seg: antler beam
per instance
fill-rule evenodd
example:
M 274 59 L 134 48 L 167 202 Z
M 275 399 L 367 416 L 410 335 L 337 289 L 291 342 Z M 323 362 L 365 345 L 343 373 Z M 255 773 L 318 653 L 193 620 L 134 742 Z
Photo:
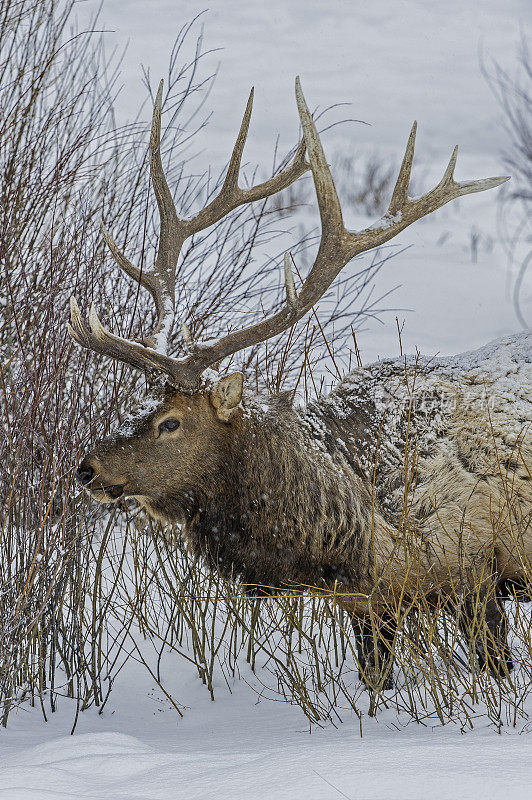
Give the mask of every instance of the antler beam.
M 206 207 L 190 220 L 179 220 L 163 171 L 160 154 L 160 127 L 162 96 L 162 81 L 156 98 L 150 142 L 151 175 L 161 218 L 161 235 L 155 264 L 152 271 L 142 272 L 126 258 L 103 227 L 104 237 L 118 265 L 131 277 L 150 291 L 156 303 L 158 322 L 154 334 L 142 344 L 113 335 L 103 327 L 92 305 L 88 325 L 83 320 L 75 299 L 71 298 L 71 335 L 81 345 L 139 368 L 155 369 L 166 373 L 175 385 L 186 391 L 196 390 L 205 369 L 232 354 L 282 333 L 303 317 L 326 291 L 343 267 L 357 255 L 382 245 L 414 222 L 460 196 L 493 188 L 506 181 L 509 177 L 496 177 L 458 183 L 453 178 L 457 154 L 456 146 L 441 180 L 435 188 L 418 198 L 408 197 L 408 191 L 413 160 L 417 122 L 413 125 L 388 210 L 376 224 L 359 232 L 349 232 L 344 225 L 340 203 L 320 139 L 297 78 L 296 83 L 296 99 L 303 132 L 303 139 L 291 163 L 268 181 L 246 190 L 238 187 L 238 176 L 251 116 L 253 96 L 251 92 L 223 185 L 219 193 Z M 191 353 L 184 360 L 166 356 L 166 342 L 174 321 L 175 273 L 180 250 L 186 238 L 218 221 L 237 206 L 267 197 L 284 189 L 311 167 L 321 220 L 321 239 L 316 259 L 297 295 L 288 253 L 284 265 L 287 302 L 277 313 L 247 328 L 232 332 L 213 343 L 205 344 L 189 342 Z M 304 159 L 307 152 L 310 164 Z

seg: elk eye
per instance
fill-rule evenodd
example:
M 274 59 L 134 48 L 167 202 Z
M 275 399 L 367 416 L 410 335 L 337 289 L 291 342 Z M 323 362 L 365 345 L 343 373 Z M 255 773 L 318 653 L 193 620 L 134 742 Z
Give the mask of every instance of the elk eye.
M 166 419 L 160 423 L 158 427 L 159 433 L 175 431 L 180 425 L 180 421 L 176 419 Z

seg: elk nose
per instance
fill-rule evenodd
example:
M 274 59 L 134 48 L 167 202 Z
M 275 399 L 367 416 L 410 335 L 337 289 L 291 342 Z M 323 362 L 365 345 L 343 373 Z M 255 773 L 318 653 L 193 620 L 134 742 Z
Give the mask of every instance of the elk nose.
M 76 471 L 76 475 L 77 479 L 82 486 L 87 486 L 92 480 L 94 476 L 94 469 L 90 466 L 82 464 Z

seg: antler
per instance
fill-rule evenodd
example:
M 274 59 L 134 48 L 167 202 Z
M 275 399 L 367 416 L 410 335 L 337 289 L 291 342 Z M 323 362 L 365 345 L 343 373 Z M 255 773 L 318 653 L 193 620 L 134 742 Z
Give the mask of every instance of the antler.
M 217 196 L 193 218 L 185 220 L 179 218 L 163 171 L 160 149 L 161 114 L 163 82 L 161 80 L 155 101 L 150 140 L 150 170 L 161 222 L 159 245 L 153 270 L 142 270 L 132 264 L 118 247 L 102 222 L 101 227 L 104 238 L 117 264 L 129 276 L 149 291 L 154 299 L 157 315 L 157 323 L 152 335 L 138 342 L 116 336 L 102 326 L 93 303 L 90 307 L 88 325 L 84 322 L 74 296 L 70 299 L 71 322 L 68 326 L 69 334 L 82 346 L 139 368 L 157 369 L 167 373 L 177 385 L 190 389 L 196 386 L 202 371 L 193 370 L 186 359 L 182 362 L 166 355 L 168 338 L 175 321 L 175 285 L 177 261 L 184 242 L 190 236 L 214 224 L 238 206 L 265 198 L 286 188 L 311 167 L 305 160 L 305 142 L 301 142 L 291 162 L 285 168 L 268 180 L 248 189 L 242 189 L 238 184 L 238 175 L 251 117 L 254 93 L 252 88 L 224 182 Z
M 191 220 L 179 220 L 163 172 L 160 155 L 160 128 L 162 81 L 156 99 L 150 143 L 151 173 L 161 218 L 160 242 L 155 265 L 152 272 L 141 271 L 129 262 L 103 227 L 105 239 L 119 266 L 130 276 L 151 292 L 157 306 L 158 322 L 153 336 L 142 344 L 115 336 L 103 328 L 92 305 L 89 314 L 89 327 L 83 322 L 76 300 L 71 297 L 71 335 L 81 345 L 140 368 L 152 368 L 165 372 L 176 386 L 189 391 L 197 389 L 205 369 L 232 354 L 282 333 L 303 317 L 326 291 L 343 267 L 358 254 L 378 247 L 414 222 L 460 196 L 493 188 L 506 181 L 509 177 L 497 177 L 457 183 L 453 177 L 457 154 L 456 146 L 441 180 L 435 188 L 419 198 L 407 197 L 413 159 L 417 123 L 414 122 L 388 210 L 376 224 L 359 232 L 350 232 L 344 226 L 341 208 L 332 177 L 318 134 L 301 89 L 300 80 L 296 77 L 296 98 L 303 131 L 303 139 L 290 165 L 273 178 L 251 189 L 243 190 L 238 185 L 239 168 L 250 121 L 253 96 L 251 92 L 225 180 L 219 194 Z M 213 343 L 189 343 L 192 352 L 183 360 L 166 356 L 166 341 L 174 321 L 175 271 L 180 250 L 186 237 L 213 224 L 239 205 L 269 196 L 287 187 L 310 167 L 305 160 L 305 149 L 309 156 L 321 219 L 321 241 L 315 260 L 297 296 L 288 253 L 284 260 L 287 301 L 278 312 L 250 327 L 232 332 Z

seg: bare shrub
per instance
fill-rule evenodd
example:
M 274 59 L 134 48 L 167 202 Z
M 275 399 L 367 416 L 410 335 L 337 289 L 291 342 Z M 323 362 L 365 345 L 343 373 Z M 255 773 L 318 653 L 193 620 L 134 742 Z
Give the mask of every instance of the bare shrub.
M 509 144 L 501 155 L 512 180 L 501 196 L 500 207 L 500 228 L 508 256 L 509 266 L 512 272 L 514 309 L 520 325 L 527 331 L 532 325 L 532 312 L 530 308 L 532 297 L 529 283 L 527 288 L 526 280 L 530 278 L 530 267 L 532 263 L 532 252 L 530 248 L 532 237 L 531 223 L 532 187 L 532 58 L 527 41 L 523 36 L 519 53 L 519 66 L 515 75 L 510 74 L 495 63 L 489 66 L 484 65 L 484 72 L 503 111 L 506 128 L 509 135 Z
M 112 108 L 117 64 L 106 58 L 101 35 L 71 30 L 74 2 L 37 3 L 24 0 L 0 3 L 0 109 L 0 254 L 1 342 L 3 355 L 0 388 L 0 712 L 5 725 L 12 707 L 25 698 L 54 710 L 59 695 L 76 697 L 80 708 L 101 703 L 117 663 L 124 642 L 106 626 L 113 593 L 102 595 L 100 572 L 104 545 L 112 531 L 113 515 L 87 508 L 86 500 L 73 489 L 72 476 L 79 452 L 93 436 L 101 436 L 142 379 L 119 368 L 92 360 L 73 348 L 66 334 L 68 297 L 75 291 L 87 303 L 94 299 L 106 308 L 109 325 L 124 333 L 143 327 L 152 312 L 134 284 L 108 276 L 109 260 L 96 225 L 101 214 L 120 245 L 141 264 L 152 257 L 156 239 L 147 207 L 148 185 L 146 124 L 141 121 L 116 130 Z M 246 314 L 251 279 L 246 271 L 256 248 L 272 241 L 278 231 L 261 206 L 238 211 L 191 242 L 182 260 L 178 303 L 187 310 L 189 325 L 200 334 L 208 319 L 211 332 L 229 299 Z M 191 61 L 183 61 L 180 49 L 194 24 L 185 26 L 178 36 L 166 83 L 165 106 L 172 122 L 162 147 L 173 165 L 169 171 L 184 209 L 212 195 L 222 178 L 191 172 L 179 151 L 194 132 L 184 121 L 197 118 L 203 96 L 213 76 L 203 68 L 201 35 Z M 268 262 L 261 273 L 264 282 L 272 279 Z M 116 296 L 124 301 L 116 316 Z

